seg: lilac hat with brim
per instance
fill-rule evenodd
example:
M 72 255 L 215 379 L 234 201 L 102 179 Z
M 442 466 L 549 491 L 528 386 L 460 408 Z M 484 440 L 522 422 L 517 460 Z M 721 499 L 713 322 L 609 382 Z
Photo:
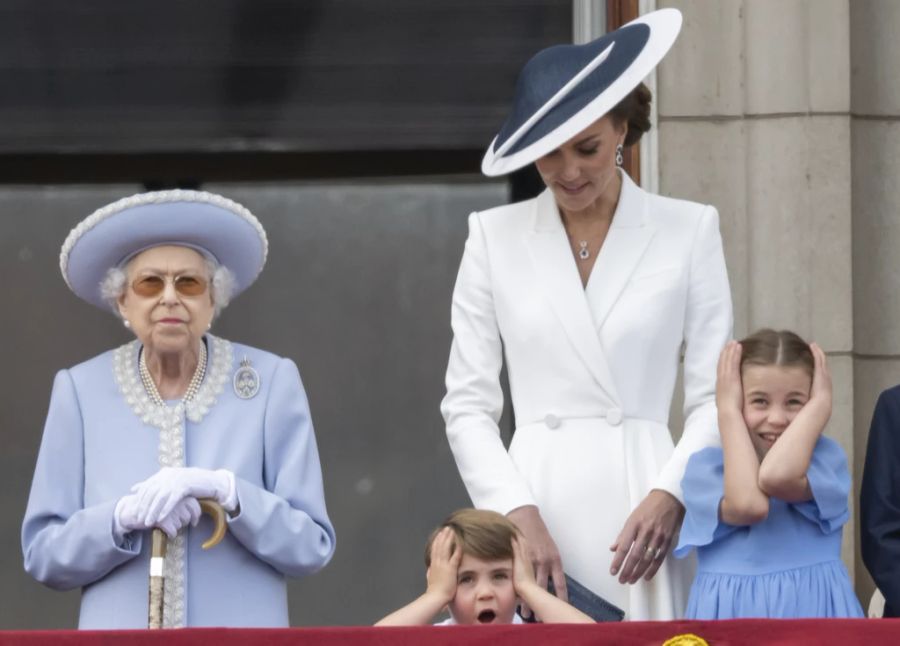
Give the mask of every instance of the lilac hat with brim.
M 235 277 L 235 296 L 251 285 L 262 270 L 267 258 L 268 244 L 265 232 L 259 221 L 243 206 L 219 195 L 202 191 L 182 190 L 169 190 L 137 194 L 117 201 L 95 211 L 72 230 L 63 244 L 60 255 L 60 268 L 66 283 L 77 296 L 98 307 L 108 310 L 109 306 L 101 294 L 100 284 L 110 268 L 123 266 L 131 257 L 144 250 L 161 245 L 179 245 L 195 249 L 231 270 Z
M 672 46 L 681 28 L 682 16 L 678 9 L 668 8 L 646 14 L 591 42 L 581 45 L 558 45 L 541 51 L 526 63 L 518 79 L 511 113 L 488 149 L 482 161 L 482 172 L 488 176 L 499 176 L 526 166 L 561 146 L 607 113 L 623 99 L 651 72 Z

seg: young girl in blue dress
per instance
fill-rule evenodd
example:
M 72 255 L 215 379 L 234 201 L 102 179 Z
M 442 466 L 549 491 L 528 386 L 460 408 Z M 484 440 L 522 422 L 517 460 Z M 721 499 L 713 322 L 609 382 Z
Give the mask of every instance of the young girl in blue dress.
M 816 343 L 808 345 L 793 332 L 763 330 L 723 348 L 718 365 L 716 399 L 722 448 L 708 447 L 691 456 L 682 483 L 686 512 L 675 556 L 682 558 L 696 547 L 699 569 L 691 589 L 686 616 L 693 619 L 824 617 L 862 617 L 861 609 L 840 556 L 842 527 L 849 517 L 847 502 L 851 484 L 845 454 L 837 443 L 821 434 L 831 414 L 832 386 L 824 352 Z

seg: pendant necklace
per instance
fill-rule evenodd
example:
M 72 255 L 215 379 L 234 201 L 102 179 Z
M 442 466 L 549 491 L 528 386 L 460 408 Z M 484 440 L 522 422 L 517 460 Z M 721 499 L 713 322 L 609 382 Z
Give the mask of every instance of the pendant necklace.
M 588 248 L 588 240 L 582 240 L 579 242 L 580 248 L 579 252 L 578 250 L 578 255 L 581 260 L 587 260 L 590 256 L 590 252 Z

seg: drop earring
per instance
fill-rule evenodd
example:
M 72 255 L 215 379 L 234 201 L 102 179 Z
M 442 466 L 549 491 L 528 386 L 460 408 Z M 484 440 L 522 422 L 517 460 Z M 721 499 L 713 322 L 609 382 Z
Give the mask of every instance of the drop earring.
M 618 167 L 622 166 L 624 160 L 623 155 L 623 145 L 619 143 L 616 147 L 615 162 Z

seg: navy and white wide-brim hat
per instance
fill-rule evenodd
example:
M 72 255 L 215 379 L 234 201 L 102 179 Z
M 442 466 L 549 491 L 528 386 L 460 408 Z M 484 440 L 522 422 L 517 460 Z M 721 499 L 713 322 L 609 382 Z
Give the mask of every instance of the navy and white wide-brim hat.
M 262 270 L 267 258 L 268 245 L 266 234 L 261 224 L 249 210 L 234 201 L 213 193 L 189 190 L 168 190 L 137 194 L 114 202 L 95 211 L 73 229 L 65 240 L 60 253 L 60 268 L 67 285 L 79 298 L 106 310 L 109 306 L 101 294 L 100 285 L 110 267 L 121 267 L 134 256 L 144 250 L 161 245 L 174 245 L 190 247 L 215 260 L 232 271 L 235 277 L 234 296 L 251 285 Z
M 647 14 L 591 42 L 580 45 L 557 45 L 541 51 L 526 63 L 518 79 L 511 113 L 488 149 L 482 161 L 482 172 L 488 176 L 499 176 L 521 168 L 558 148 L 612 109 L 623 99 L 651 72 L 672 46 L 681 28 L 682 16 L 677 9 L 667 8 Z

